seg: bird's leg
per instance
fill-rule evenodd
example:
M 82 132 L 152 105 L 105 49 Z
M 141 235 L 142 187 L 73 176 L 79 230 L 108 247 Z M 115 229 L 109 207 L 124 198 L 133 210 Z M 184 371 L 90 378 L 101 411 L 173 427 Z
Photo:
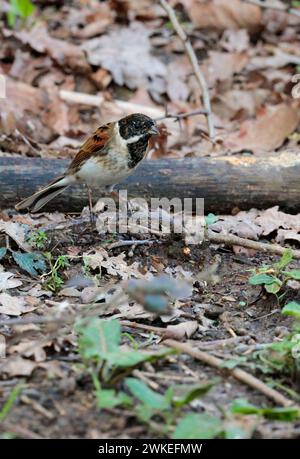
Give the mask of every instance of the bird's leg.
M 88 187 L 88 198 L 89 204 L 90 220 L 92 226 L 94 222 L 93 205 L 92 196 L 92 192 L 91 188 Z
M 131 204 L 127 199 L 123 198 L 121 194 L 119 192 L 112 189 L 110 189 L 110 193 L 113 199 L 115 200 L 116 204 L 122 204 L 126 205 L 126 209 L 130 211 L 132 214 L 133 208 Z

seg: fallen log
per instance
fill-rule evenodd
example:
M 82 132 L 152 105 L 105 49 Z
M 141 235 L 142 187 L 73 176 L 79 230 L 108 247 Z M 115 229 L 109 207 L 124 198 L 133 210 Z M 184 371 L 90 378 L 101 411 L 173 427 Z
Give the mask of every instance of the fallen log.
M 300 155 L 293 152 L 283 152 L 263 158 L 247 155 L 177 159 L 166 159 L 154 161 L 144 161 L 132 176 L 118 185 L 117 189 L 127 189 L 129 197 L 165 197 L 170 199 L 174 197 L 185 198 L 205 198 L 205 212 L 230 213 L 234 207 L 244 210 L 254 207 L 259 208 L 268 208 L 278 204 L 282 209 L 291 212 L 300 212 Z M 32 194 L 38 189 L 63 172 L 68 164 L 68 161 L 56 159 L 26 158 L 15 156 L 2 156 L 0 160 L 0 209 L 12 207 L 21 199 Z M 45 209 L 69 212 L 76 212 L 81 211 L 83 206 L 87 205 L 87 196 L 82 186 L 76 186 L 54 199 Z M 104 194 L 99 190 L 95 190 L 94 199 L 100 198 Z

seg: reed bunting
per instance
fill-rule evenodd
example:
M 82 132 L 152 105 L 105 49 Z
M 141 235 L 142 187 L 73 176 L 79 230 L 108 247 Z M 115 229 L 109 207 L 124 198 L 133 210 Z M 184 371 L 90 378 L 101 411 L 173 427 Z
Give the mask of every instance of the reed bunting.
M 133 114 L 123 118 L 116 122 L 109 123 L 98 128 L 84 143 L 66 171 L 63 175 L 55 179 L 44 188 L 19 203 L 15 206 L 16 210 L 28 208 L 33 212 L 37 212 L 52 199 L 61 193 L 71 185 L 77 183 L 85 183 L 89 189 L 93 187 L 103 188 L 107 191 L 112 191 L 114 185 L 121 181 L 130 175 L 145 156 L 148 148 L 149 139 L 154 135 L 160 134 L 154 120 L 143 114 Z M 91 196 L 89 192 L 90 204 L 91 208 Z

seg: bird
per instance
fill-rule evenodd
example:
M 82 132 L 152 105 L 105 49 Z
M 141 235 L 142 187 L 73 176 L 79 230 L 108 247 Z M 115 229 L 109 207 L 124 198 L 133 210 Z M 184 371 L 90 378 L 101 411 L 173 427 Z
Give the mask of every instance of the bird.
M 160 134 L 154 119 L 140 113 L 133 113 L 117 121 L 111 122 L 101 126 L 85 141 L 63 175 L 59 176 L 46 186 L 29 197 L 16 204 L 15 209 L 19 211 L 25 209 L 30 209 L 32 213 L 37 212 L 54 198 L 63 192 L 70 186 L 77 183 L 88 185 L 90 212 L 92 205 L 91 189 L 95 187 L 102 188 L 106 191 L 112 192 L 115 185 L 132 174 L 138 165 L 144 158 L 148 150 L 150 137 Z

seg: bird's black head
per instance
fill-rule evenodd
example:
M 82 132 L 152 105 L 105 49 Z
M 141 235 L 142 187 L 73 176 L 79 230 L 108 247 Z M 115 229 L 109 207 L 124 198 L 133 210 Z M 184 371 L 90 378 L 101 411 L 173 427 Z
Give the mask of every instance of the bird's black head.
M 119 131 L 122 138 L 130 142 L 131 139 L 137 139 L 142 137 L 146 137 L 149 139 L 152 135 L 156 135 L 159 133 L 158 129 L 154 120 L 147 116 L 142 114 L 136 113 L 138 114 L 132 114 L 125 117 L 119 120 Z

